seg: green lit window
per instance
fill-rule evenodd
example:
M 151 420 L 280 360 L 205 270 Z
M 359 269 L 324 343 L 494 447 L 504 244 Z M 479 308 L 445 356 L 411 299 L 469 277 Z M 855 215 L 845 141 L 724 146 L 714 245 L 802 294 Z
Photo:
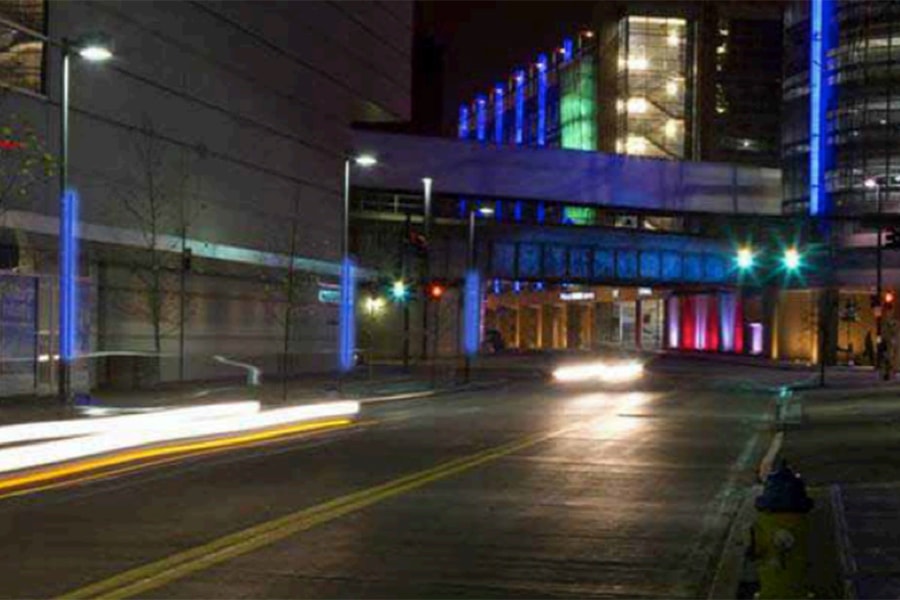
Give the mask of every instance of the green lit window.
M 570 64 L 561 72 L 561 91 L 560 110 L 561 144 L 563 148 L 585 150 L 597 150 L 597 128 L 595 94 L 595 72 L 593 56 L 585 55 Z

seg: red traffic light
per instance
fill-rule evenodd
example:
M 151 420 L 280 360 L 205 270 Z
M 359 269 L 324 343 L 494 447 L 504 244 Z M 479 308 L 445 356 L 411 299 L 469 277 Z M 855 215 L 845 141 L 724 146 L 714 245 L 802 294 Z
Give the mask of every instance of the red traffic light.
M 428 294 L 432 299 L 437 300 L 441 298 L 445 291 L 445 288 L 441 284 L 433 283 L 428 286 Z

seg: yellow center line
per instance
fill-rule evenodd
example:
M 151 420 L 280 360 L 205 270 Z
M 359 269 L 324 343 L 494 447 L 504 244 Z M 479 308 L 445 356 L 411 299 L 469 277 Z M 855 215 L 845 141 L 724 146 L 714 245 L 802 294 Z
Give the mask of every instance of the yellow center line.
M 202 545 L 121 573 L 66 594 L 61 598 L 97 598 L 112 599 L 127 598 L 162 586 L 191 574 L 271 544 L 295 534 L 390 498 L 416 489 L 433 482 L 453 476 L 564 434 L 578 427 L 569 427 L 555 432 L 529 436 L 477 453 L 446 462 L 429 469 L 411 474 L 292 513 L 222 537 Z
M 272 440 L 277 438 L 299 433 L 327 430 L 348 427 L 354 423 L 349 419 L 333 419 L 325 421 L 297 424 L 241 435 L 194 442 L 180 443 L 135 450 L 130 450 L 103 457 L 47 468 L 21 475 L 0 479 L 0 492 L 78 475 L 105 468 L 139 461 L 175 455 L 194 455 L 205 454 Z M 184 458 L 180 456 L 163 461 L 150 462 L 128 468 L 105 472 L 55 484 L 16 490 L 4 495 L 0 495 L 0 499 L 25 493 L 29 493 L 131 471 Z

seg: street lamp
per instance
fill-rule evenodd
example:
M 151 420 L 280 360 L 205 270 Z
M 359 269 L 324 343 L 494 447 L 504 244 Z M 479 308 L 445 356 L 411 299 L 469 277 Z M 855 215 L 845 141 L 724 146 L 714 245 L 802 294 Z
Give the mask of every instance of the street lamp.
M 879 304 L 882 302 L 882 290 L 883 282 L 882 265 L 883 243 L 883 229 L 881 221 L 882 207 L 882 191 L 884 183 L 884 178 L 878 177 L 869 177 L 864 180 L 864 187 L 868 189 L 874 190 L 876 197 L 876 213 L 877 217 L 876 242 L 876 294 Z M 875 316 L 876 324 L 876 337 L 877 343 L 876 348 L 880 348 L 880 344 L 883 327 L 882 307 L 879 306 Z M 877 356 L 876 363 L 881 363 L 880 351 L 876 351 Z
M 76 354 L 77 324 L 77 286 L 78 266 L 77 243 L 78 198 L 74 191 L 69 189 L 68 174 L 70 70 L 70 56 L 73 50 L 83 59 L 92 62 L 103 62 L 113 57 L 109 39 L 99 33 L 74 41 L 63 38 L 61 45 L 61 77 L 59 175 L 59 192 L 60 196 L 58 272 L 59 276 L 59 331 L 58 398 L 64 403 L 69 401 L 71 394 L 71 364 Z
M 475 253 L 476 213 L 486 216 L 494 215 L 494 209 L 489 207 L 473 208 L 469 209 L 467 267 L 464 290 L 464 379 L 467 384 L 470 380 L 471 357 L 478 353 L 480 328 L 479 324 L 480 310 L 480 279 L 475 260 Z
M 359 155 L 346 157 L 344 163 L 343 202 L 343 219 L 341 241 L 341 305 L 339 319 L 339 369 L 342 374 L 351 370 L 354 365 L 355 339 L 355 296 L 354 269 L 349 256 L 349 227 L 351 168 L 354 165 L 364 168 L 375 166 L 378 162 L 376 157 L 370 154 Z

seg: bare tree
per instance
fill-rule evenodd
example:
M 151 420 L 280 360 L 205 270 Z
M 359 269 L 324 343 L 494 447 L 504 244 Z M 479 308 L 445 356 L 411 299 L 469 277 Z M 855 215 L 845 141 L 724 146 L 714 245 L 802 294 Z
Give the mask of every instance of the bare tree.
M 43 140 L 34 127 L 25 117 L 7 110 L 9 90 L 0 89 L 0 217 L 16 200 L 26 198 L 35 185 L 54 175 L 57 163 L 55 156 L 48 151 Z
M 119 205 L 130 218 L 130 223 L 140 234 L 139 252 L 127 254 L 138 287 L 136 300 L 126 304 L 127 310 L 136 316 L 146 319 L 151 324 L 153 349 L 158 354 L 162 351 L 162 340 L 184 321 L 187 300 L 182 279 L 181 285 L 176 284 L 177 274 L 187 268 L 184 258 L 186 237 L 190 222 L 203 207 L 194 201 L 191 172 L 193 165 L 191 150 L 175 148 L 160 137 L 149 117 L 145 115 L 134 144 L 135 161 L 131 180 L 127 186 L 119 186 L 115 195 Z M 180 243 L 165 244 L 166 236 L 180 237 Z
M 287 392 L 287 380 L 290 368 L 291 343 L 310 309 L 309 297 L 319 280 L 311 273 L 297 269 L 300 208 L 299 191 L 295 197 L 292 215 L 288 224 L 281 220 L 272 227 L 265 237 L 268 251 L 286 259 L 286 265 L 282 268 L 269 268 L 260 274 L 265 305 L 268 318 L 278 326 L 281 338 L 280 367 L 282 382 L 282 395 L 285 399 Z

